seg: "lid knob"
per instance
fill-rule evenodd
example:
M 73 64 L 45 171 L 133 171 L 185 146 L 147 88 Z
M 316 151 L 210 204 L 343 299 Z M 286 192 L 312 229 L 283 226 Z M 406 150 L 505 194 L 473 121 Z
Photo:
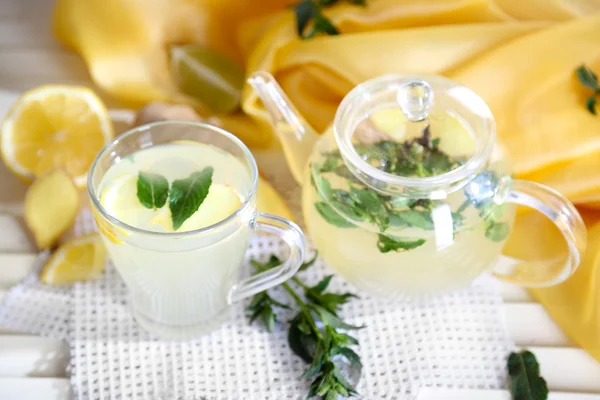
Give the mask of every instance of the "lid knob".
M 397 93 L 397 100 L 405 116 L 412 121 L 421 121 L 427 118 L 429 111 L 433 104 L 434 95 L 432 87 L 426 82 L 422 80 L 409 80 L 401 85 Z

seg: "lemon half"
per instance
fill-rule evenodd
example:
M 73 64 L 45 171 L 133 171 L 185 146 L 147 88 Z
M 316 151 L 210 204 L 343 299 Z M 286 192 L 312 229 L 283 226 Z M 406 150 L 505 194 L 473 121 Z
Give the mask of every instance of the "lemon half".
M 19 98 L 6 115 L 2 127 L 0 151 L 2 158 L 9 169 L 24 181 L 29 182 L 51 170 L 60 168 L 68 173 L 78 187 L 84 187 L 86 183 L 86 174 L 95 156 L 114 136 L 112 124 L 105 106 L 93 91 L 84 87 L 60 85 L 47 85 L 28 91 Z

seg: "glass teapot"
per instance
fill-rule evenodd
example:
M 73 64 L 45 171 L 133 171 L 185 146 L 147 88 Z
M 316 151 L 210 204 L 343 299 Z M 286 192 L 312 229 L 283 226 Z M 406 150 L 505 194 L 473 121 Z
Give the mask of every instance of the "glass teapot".
M 379 77 L 358 85 L 341 102 L 332 125 L 323 135 L 318 135 L 295 109 L 272 76 L 264 72 L 257 72 L 248 79 L 267 109 L 294 176 L 303 187 L 303 214 L 310 237 L 327 263 L 347 280 L 363 291 L 390 298 L 413 297 L 464 287 L 484 271 L 491 270 L 497 277 L 525 286 L 546 286 L 556 284 L 568 278 L 576 269 L 584 252 L 587 236 L 585 226 L 573 204 L 552 189 L 536 183 L 512 179 L 508 154 L 496 141 L 495 123 L 490 109 L 478 95 L 469 89 L 443 77 L 419 75 L 395 75 Z M 502 255 L 502 249 L 513 227 L 516 205 L 524 205 L 542 213 L 558 227 L 567 242 L 564 257 L 528 260 L 510 258 Z

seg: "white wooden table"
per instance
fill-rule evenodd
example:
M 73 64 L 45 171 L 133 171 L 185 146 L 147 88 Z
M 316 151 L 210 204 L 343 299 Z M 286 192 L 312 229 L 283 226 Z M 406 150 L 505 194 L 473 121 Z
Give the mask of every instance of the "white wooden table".
M 47 83 L 72 83 L 93 86 L 83 63 L 77 56 L 61 48 L 50 35 L 50 22 L 53 0 L 2 0 L 0 7 L 0 117 L 18 93 L 25 89 Z M 540 361 L 543 375 L 547 380 L 551 391 L 550 400 L 600 400 L 600 364 L 575 345 L 550 318 L 541 305 L 537 303 L 522 289 L 504 285 L 502 291 L 507 328 L 518 345 L 533 350 Z M 71 393 L 65 369 L 68 362 L 68 347 L 61 341 L 33 336 L 0 327 L 0 400 L 69 399 Z M 22 225 L 22 200 L 26 187 L 10 174 L 0 162 L 0 300 L 9 288 L 25 276 L 33 266 L 36 256 L 35 249 Z M 423 400 L 442 399 L 446 400 L 461 399 L 509 400 L 511 396 L 505 391 L 459 391 L 451 393 L 446 391 L 424 390 L 418 397 Z

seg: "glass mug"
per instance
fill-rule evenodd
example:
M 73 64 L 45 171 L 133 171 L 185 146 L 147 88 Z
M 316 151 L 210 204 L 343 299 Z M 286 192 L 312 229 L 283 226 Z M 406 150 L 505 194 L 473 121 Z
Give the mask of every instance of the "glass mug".
M 305 238 L 299 227 L 290 220 L 256 211 L 258 172 L 255 160 L 247 147 L 233 135 L 219 128 L 201 123 L 167 121 L 137 127 L 119 136 L 99 153 L 91 167 L 88 179 L 88 188 L 93 214 L 111 259 L 130 292 L 130 302 L 134 317 L 145 330 L 160 337 L 172 339 L 188 339 L 197 337 L 218 327 L 226 318 L 231 304 L 279 284 L 292 277 L 301 265 L 304 255 Z M 242 204 L 232 215 L 205 228 L 182 232 L 155 232 L 134 227 L 109 214 L 100 202 L 104 180 L 111 180 L 109 169 L 136 151 L 158 145 L 189 142 L 208 144 L 221 154 L 221 163 L 214 166 L 213 183 L 229 184 L 241 196 Z M 289 246 L 289 257 L 281 266 L 236 283 L 252 231 L 259 231 L 278 236 Z

